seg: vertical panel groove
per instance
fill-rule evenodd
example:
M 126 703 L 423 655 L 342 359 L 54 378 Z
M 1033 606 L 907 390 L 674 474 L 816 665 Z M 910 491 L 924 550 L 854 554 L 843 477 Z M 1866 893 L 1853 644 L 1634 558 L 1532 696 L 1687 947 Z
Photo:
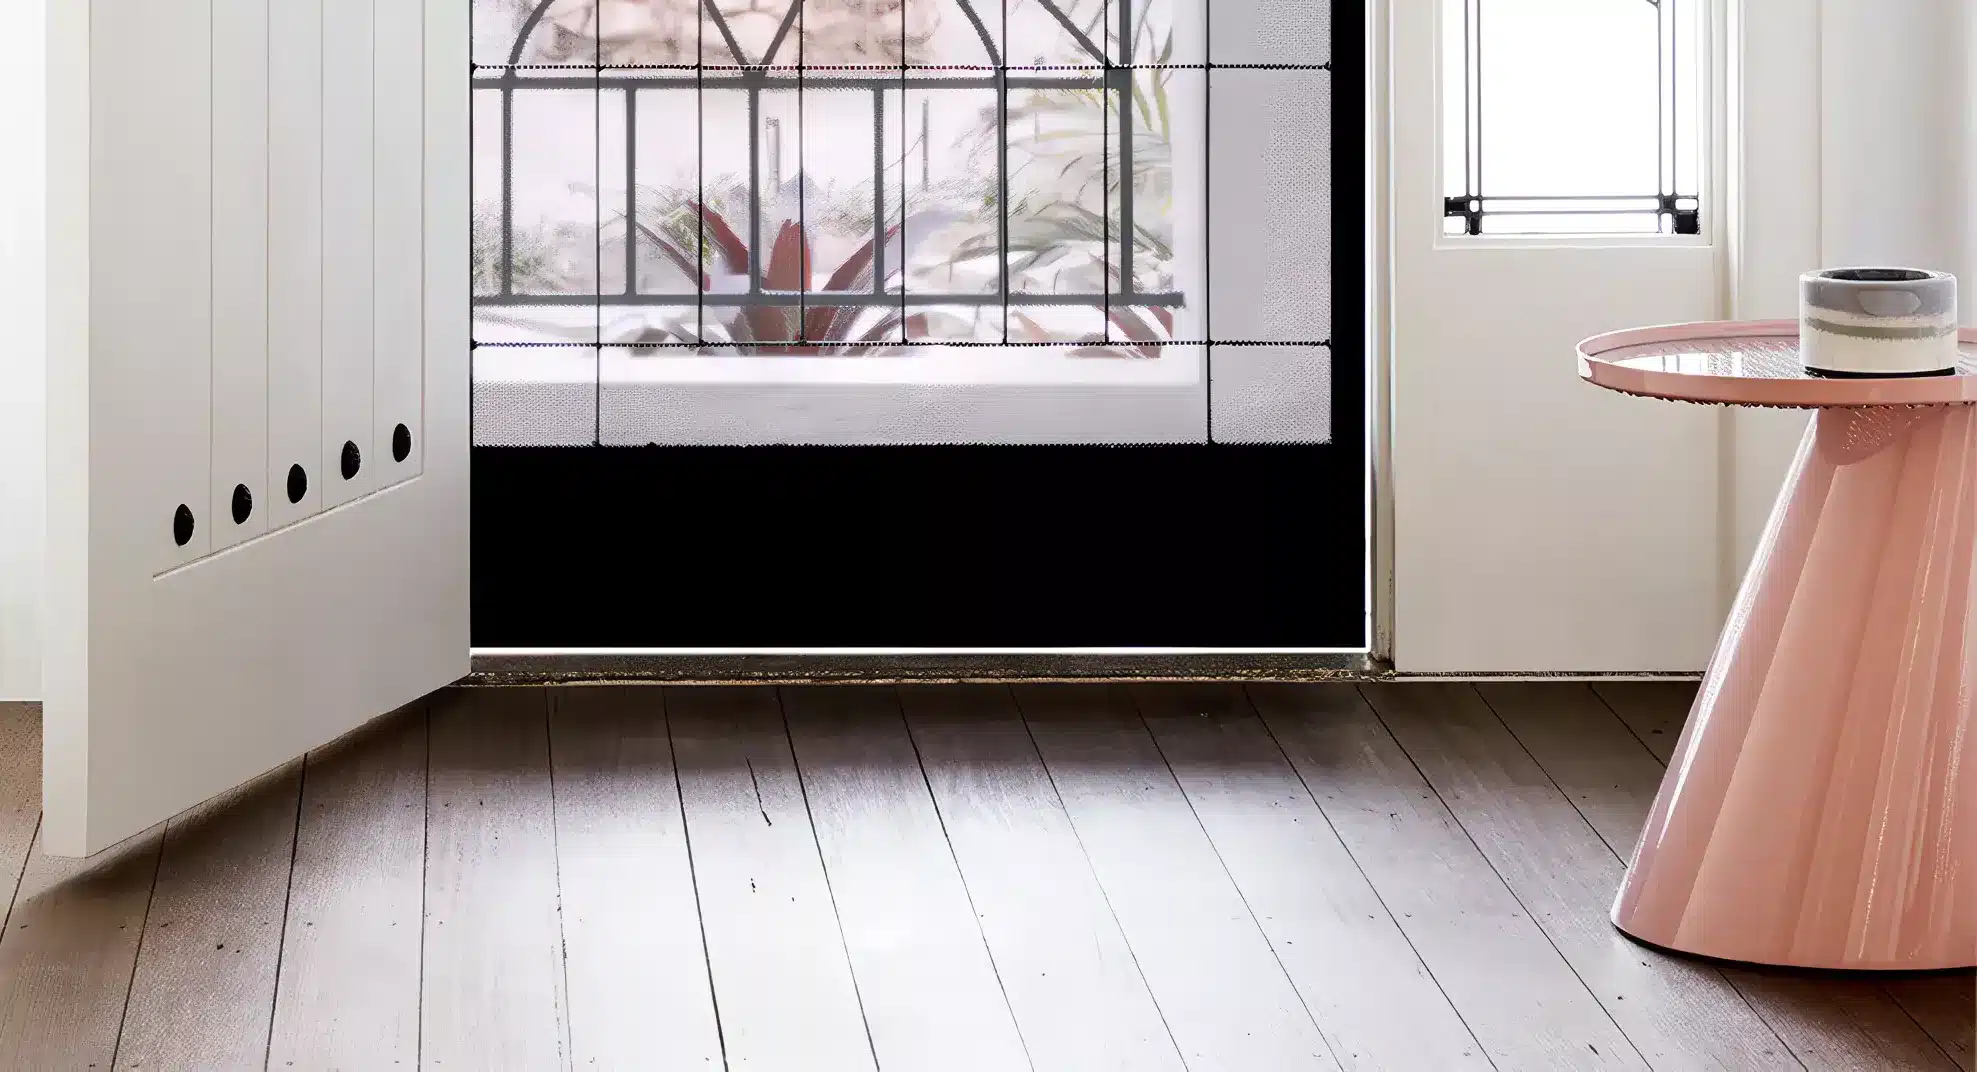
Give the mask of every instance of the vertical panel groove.
M 213 0 L 212 26 L 213 94 L 208 114 L 212 126 L 210 210 L 212 214 L 211 312 L 213 329 L 208 517 L 215 551 L 266 531 L 269 498 L 268 438 L 270 303 L 270 14 L 268 0 Z M 246 489 L 237 503 L 235 488 Z
M 324 93 L 323 165 L 324 226 L 321 486 L 324 508 L 347 503 L 375 487 L 384 463 L 372 445 L 373 365 L 376 342 L 377 209 L 376 168 L 376 9 L 368 0 L 327 0 L 323 7 Z
M 269 5 L 270 53 L 283 59 L 269 69 L 269 317 L 267 463 L 263 497 L 269 527 L 279 527 L 316 513 L 327 475 L 321 466 L 323 325 L 323 0 L 280 0 Z M 291 501 L 291 469 L 301 468 L 302 495 Z
M 386 486 L 419 474 L 424 451 L 423 388 L 424 270 L 424 24 L 422 8 L 405 0 L 383 0 L 375 7 L 373 84 L 374 206 L 373 351 L 370 363 L 372 414 L 365 467 L 378 475 L 374 486 Z M 407 443 L 398 444 L 395 430 L 402 424 L 407 428 Z M 400 445 L 407 448 L 404 459 L 397 457 Z

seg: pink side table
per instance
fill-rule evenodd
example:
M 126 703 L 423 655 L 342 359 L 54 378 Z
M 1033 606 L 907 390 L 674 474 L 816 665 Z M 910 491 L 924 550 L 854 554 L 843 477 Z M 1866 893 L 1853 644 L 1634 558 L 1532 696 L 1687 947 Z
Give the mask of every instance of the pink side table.
M 1833 379 L 1807 376 L 1798 365 L 1795 321 L 1659 326 L 1598 336 L 1579 345 L 1579 374 L 1602 388 L 1669 400 L 1816 410 L 1727 621 L 1613 909 L 1615 926 L 1645 943 L 1693 954 L 1763 964 L 1852 969 L 1939 969 L 1977 966 L 1977 629 L 1977 333 L 1964 330 L 1959 375 L 1915 378 Z

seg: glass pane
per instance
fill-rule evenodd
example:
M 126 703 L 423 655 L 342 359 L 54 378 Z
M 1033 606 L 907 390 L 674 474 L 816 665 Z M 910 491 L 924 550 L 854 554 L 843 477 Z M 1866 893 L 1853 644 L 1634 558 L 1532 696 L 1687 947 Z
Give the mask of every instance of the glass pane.
M 906 65 L 915 68 L 935 69 L 960 67 L 981 70 L 996 67 L 1004 45 L 1004 0 L 905 0 L 906 36 L 904 49 Z
M 499 91 L 478 89 L 472 93 L 472 206 L 471 236 L 472 294 L 477 297 L 496 295 L 504 290 L 502 230 L 502 191 L 504 183 L 502 160 L 502 95 Z
M 1095 72 L 1045 72 L 1017 82 L 1008 107 L 1009 199 L 1007 244 L 1010 342 L 1101 343 L 1107 336 L 1105 311 L 1109 286 L 1118 259 L 1110 212 L 1118 97 Z
M 473 276 L 476 310 L 474 336 L 477 342 L 594 342 L 598 331 L 596 297 L 598 286 L 597 105 L 594 76 L 586 71 L 587 88 L 479 89 L 473 93 Z
M 1560 212 L 1534 213 L 1503 212 L 1483 216 L 1482 234 L 1654 234 L 1661 230 L 1657 216 L 1651 213 L 1617 214 Z
M 1101 66 L 1105 63 L 1107 43 L 1112 39 L 1108 16 L 1112 11 L 1110 0 L 1005 0 L 1008 62 L 1011 66 Z
M 1134 70 L 1120 95 L 1108 143 L 1114 156 L 1108 208 L 1111 263 L 1107 286 L 1115 292 L 1108 309 L 1108 338 L 1139 356 L 1157 356 L 1150 346 L 1181 338 L 1202 338 L 1176 329 L 1193 320 L 1177 263 L 1184 249 L 1199 242 L 1180 215 L 1180 206 L 1200 203 L 1200 188 L 1192 170 L 1176 168 L 1175 149 L 1178 137 L 1202 138 L 1206 96 L 1206 72 L 1196 69 L 1144 68 Z
M 477 343 L 579 344 L 602 358 L 484 361 L 476 373 L 490 385 L 540 374 L 565 394 L 594 369 L 598 414 L 623 441 L 694 441 L 716 425 L 748 442 L 778 442 L 812 433 L 765 426 L 770 414 L 803 414 L 819 428 L 841 429 L 924 404 L 946 414 L 1012 413 L 1008 438 L 971 431 L 967 441 L 1038 441 L 1024 406 L 995 401 L 1039 388 L 1131 395 L 1127 409 L 1151 422 L 1205 420 L 1206 84 L 1202 0 L 474 0 L 474 289 Z M 518 388 L 501 397 L 508 422 L 546 396 Z M 544 411 L 568 415 L 567 442 L 597 434 L 574 424 L 581 408 L 543 401 Z M 531 424 L 514 443 L 551 435 Z M 1173 441 L 1168 430 L 1128 441 Z
M 1453 233 L 1696 233 L 1694 208 L 1674 205 L 1663 199 L 1696 198 L 1700 183 L 1700 39 L 1696 0 L 1439 0 L 1442 20 L 1442 182 L 1445 216 L 1460 222 Z
M 705 273 L 701 228 L 696 206 L 699 195 L 699 108 L 692 72 L 606 71 L 607 85 L 599 101 L 599 267 L 602 342 L 685 343 L 696 340 L 701 289 Z
M 899 92 L 876 80 L 874 87 L 803 91 L 802 96 L 802 141 L 798 184 L 810 261 L 803 282 L 800 334 L 815 355 L 868 356 L 903 338 L 903 315 L 898 299 L 887 295 L 881 270 L 889 274 L 897 267 L 897 251 L 880 248 L 882 231 L 889 239 L 902 198 L 896 171 L 888 176 L 880 166 L 881 130 L 888 114 L 898 115 Z
M 1139 67 L 1179 63 L 1199 58 L 1199 50 L 1176 41 L 1176 14 L 1186 0 L 1108 0 L 1106 46 L 1109 59 L 1114 65 Z M 1130 30 L 1130 38 L 1122 38 L 1122 30 Z M 1122 40 L 1127 40 L 1130 47 L 1122 46 Z
M 1478 25 L 1482 192 L 1506 197 L 1651 194 L 1658 189 L 1660 134 L 1658 112 L 1660 77 L 1658 8 L 1644 0 L 1484 0 Z
M 489 66 L 510 64 L 594 66 L 598 56 L 596 6 L 601 0 L 551 0 L 544 9 L 542 0 L 472 0 L 473 41 L 472 60 L 476 65 Z
M 1219 204 L 1246 206 L 1250 211 L 1218 213 L 1206 291 L 1216 341 L 1320 344 L 1331 338 L 1333 261 L 1331 147 L 1332 77 L 1327 71 L 1217 70 L 1210 102 L 1210 183 Z M 1183 297 L 1195 288 L 1181 287 Z
M 472 402 L 474 442 L 483 446 L 582 446 L 596 443 L 598 349 L 593 346 L 532 345 L 528 346 L 478 345 L 472 352 L 473 397 Z
M 925 49 L 943 12 L 923 4 L 910 4 L 903 0 L 859 0 L 819 3 L 805 3 L 799 21 L 803 64 L 809 66 L 852 67 L 899 66 L 910 52 Z
M 599 62 L 607 66 L 657 65 L 690 67 L 696 62 L 699 30 L 698 5 L 692 0 L 656 0 L 650 3 L 631 0 L 574 0 L 593 9 Z
M 1441 119 L 1443 196 L 1449 198 L 1462 197 L 1473 188 L 1474 182 L 1469 170 L 1471 153 L 1469 108 L 1473 93 L 1470 76 L 1473 47 L 1468 13 L 1473 0 L 1440 0 L 1442 44 L 1441 48 L 1442 108 Z
M 911 341 L 1003 342 L 1006 326 L 1001 291 L 1001 218 L 998 184 L 1000 116 L 997 91 L 991 84 L 907 89 L 901 141 L 907 148 L 899 163 L 904 185 L 906 220 L 895 248 L 901 257 L 907 303 L 906 334 Z
M 1703 82 L 1698 14 L 1698 3 L 1672 3 L 1673 11 L 1668 20 L 1673 25 L 1669 62 L 1672 78 L 1670 90 L 1674 108 L 1671 155 L 1673 163 L 1672 186 L 1664 188 L 1693 195 L 1701 189 L 1701 89 Z
M 703 295 L 698 338 L 709 346 L 733 346 L 747 354 L 784 354 L 798 341 L 806 257 L 799 180 L 799 103 L 793 82 L 764 90 L 723 84 L 700 92 L 702 142 L 699 220 L 705 242 L 707 284 Z
M 768 64 L 792 67 L 799 63 L 801 32 L 796 23 L 803 13 L 794 0 L 718 0 L 702 6 L 699 54 L 701 63 L 711 68 Z

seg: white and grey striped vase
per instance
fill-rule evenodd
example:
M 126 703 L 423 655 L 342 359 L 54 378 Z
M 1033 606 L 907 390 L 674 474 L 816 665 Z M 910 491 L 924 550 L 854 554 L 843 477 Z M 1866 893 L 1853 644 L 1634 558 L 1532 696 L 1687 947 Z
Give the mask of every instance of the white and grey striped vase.
M 1846 268 L 1807 273 L 1801 276 L 1800 353 L 1805 370 L 1816 375 L 1851 377 L 1938 375 L 1954 372 L 1958 353 L 1957 279 L 1948 273 L 1902 268 Z

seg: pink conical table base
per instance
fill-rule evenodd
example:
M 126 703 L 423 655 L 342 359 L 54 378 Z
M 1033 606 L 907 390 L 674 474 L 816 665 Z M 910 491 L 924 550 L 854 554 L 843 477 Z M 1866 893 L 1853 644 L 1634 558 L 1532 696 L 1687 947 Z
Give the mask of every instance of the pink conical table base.
M 1613 922 L 1628 934 L 1655 945 L 1728 960 L 1819 968 L 1933 969 L 1977 966 L 1977 741 L 1973 741 L 1972 698 L 1977 692 L 1977 577 L 1977 406 L 1823 409 L 1816 413 L 1721 639 L 1613 910 Z

